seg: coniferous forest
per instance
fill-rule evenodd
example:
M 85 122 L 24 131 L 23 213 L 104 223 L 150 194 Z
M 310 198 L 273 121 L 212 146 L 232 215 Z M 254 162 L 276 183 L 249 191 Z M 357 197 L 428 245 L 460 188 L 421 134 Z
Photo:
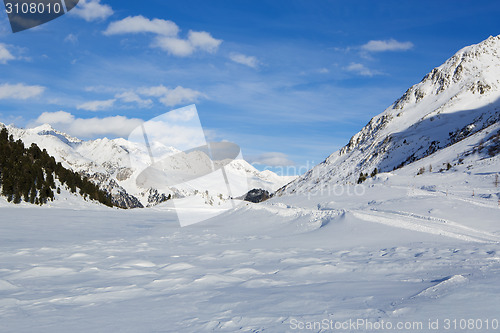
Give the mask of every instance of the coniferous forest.
M 109 194 L 101 189 L 96 185 L 77 173 L 63 167 L 61 163 L 55 161 L 54 157 L 50 156 L 45 149 L 41 150 L 34 142 L 29 148 L 26 148 L 21 140 L 15 141 L 6 128 L 2 128 L 0 132 L 0 181 L 1 195 L 5 196 L 9 202 L 18 203 L 23 201 L 41 205 L 53 200 L 55 196 L 55 192 L 60 193 L 61 189 L 56 184 L 55 178 L 58 179 L 61 186 L 65 186 L 73 193 L 79 192 L 82 197 L 97 201 L 108 206 L 112 206 L 111 198 Z

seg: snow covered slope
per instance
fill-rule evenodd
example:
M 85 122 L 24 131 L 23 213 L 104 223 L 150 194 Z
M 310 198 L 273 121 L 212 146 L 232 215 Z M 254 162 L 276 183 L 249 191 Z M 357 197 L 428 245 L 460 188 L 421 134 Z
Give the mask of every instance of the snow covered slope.
M 495 164 L 480 165 L 469 175 L 466 171 L 468 166 L 465 162 L 445 172 L 427 172 L 420 176 L 405 175 L 402 169 L 367 180 L 363 192 L 355 195 L 354 186 L 347 185 L 343 194 L 292 195 L 276 197 L 259 204 L 247 203 L 205 222 L 181 228 L 177 222 L 175 212 L 164 208 L 167 203 L 143 210 L 118 210 L 79 201 L 70 206 L 55 202 L 52 207 L 27 205 L 8 205 L 0 200 L 0 332 L 7 332 L 305 332 L 447 332 L 498 332 L 500 299 L 500 210 L 495 195 L 500 193 L 491 170 Z M 363 321 L 357 329 L 299 329 L 298 325 L 327 321 L 337 324 Z M 445 320 L 467 320 L 472 318 L 474 328 L 489 325 L 490 329 L 445 330 Z M 366 325 L 380 325 L 383 321 L 393 329 L 371 330 Z M 413 329 L 397 328 L 398 323 L 409 323 Z M 428 323 L 437 321 L 440 329 L 429 328 Z M 495 156 L 493 162 L 498 165 L 500 156 Z
M 24 129 L 8 126 L 8 130 L 16 139 L 20 139 L 28 146 L 35 143 L 41 148 L 46 150 L 67 168 L 85 175 L 105 189 L 112 193 L 115 199 L 124 206 L 131 207 L 153 206 L 165 200 L 169 194 L 175 197 L 182 197 L 205 194 L 207 201 L 212 202 L 214 198 L 219 197 L 221 193 L 211 188 L 208 194 L 205 193 L 207 189 L 202 183 L 198 186 L 180 184 L 166 188 L 157 188 L 153 186 L 138 186 L 136 180 L 141 171 L 148 166 L 150 159 L 147 151 L 136 143 L 120 138 L 111 140 L 107 138 L 85 141 L 70 136 L 54 129 L 49 125 L 45 124 L 35 128 Z M 229 177 L 234 176 L 247 177 L 250 188 L 261 188 L 272 191 L 292 181 L 295 177 L 281 177 L 270 171 L 260 172 L 244 160 L 238 159 L 228 164 L 225 169 Z M 162 165 L 167 172 L 178 172 L 178 170 L 188 170 L 196 163 L 200 163 L 200 168 L 209 167 L 210 161 L 204 153 L 196 151 L 186 154 L 172 147 L 158 145 L 153 147 L 156 155 L 163 156 L 169 156 L 175 153 L 175 159 L 168 159 L 169 165 Z M 245 193 L 235 193 L 240 196 Z
M 498 153 L 494 148 L 483 149 L 485 144 L 491 147 L 497 144 L 493 141 L 500 119 L 500 35 L 488 39 L 478 44 L 463 48 L 442 65 L 434 69 L 424 77 L 422 81 L 408 89 L 406 93 L 381 114 L 373 118 L 360 132 L 353 136 L 345 147 L 329 156 L 326 160 L 292 183 L 279 191 L 280 194 L 304 192 L 334 184 L 356 183 L 361 172 L 370 174 L 375 168 L 383 172 L 391 171 L 433 154 L 447 147 L 452 146 L 467 138 L 475 138 L 468 141 L 470 146 L 460 145 L 454 150 L 455 156 L 445 162 L 456 163 L 471 151 L 471 145 L 476 147 L 476 159 L 482 159 Z

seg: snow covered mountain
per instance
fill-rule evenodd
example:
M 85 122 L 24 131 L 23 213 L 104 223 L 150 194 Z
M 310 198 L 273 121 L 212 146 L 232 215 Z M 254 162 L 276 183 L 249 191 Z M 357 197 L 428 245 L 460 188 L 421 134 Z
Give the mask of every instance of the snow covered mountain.
M 180 198 L 195 195 L 203 196 L 206 202 L 215 202 L 216 198 L 224 200 L 223 196 L 215 189 L 208 190 L 203 184 L 180 184 L 166 188 L 158 188 L 152 184 L 138 185 L 136 181 L 137 177 L 148 165 L 150 159 L 147 151 L 136 143 L 120 138 L 111 140 L 107 138 L 85 141 L 56 130 L 49 125 L 45 124 L 38 127 L 29 129 L 23 129 L 12 126 L 6 126 L 16 140 L 21 139 L 28 146 L 35 142 L 41 149 L 44 149 L 65 167 L 86 176 L 112 194 L 114 200 L 122 206 L 131 208 L 153 206 L 166 200 L 170 194 L 174 198 Z M 242 176 L 247 179 L 249 188 L 260 188 L 273 191 L 293 180 L 295 177 L 282 177 L 270 171 L 259 171 L 242 159 L 235 159 L 225 167 L 228 177 L 235 176 Z M 154 146 L 155 153 L 164 156 L 174 155 L 176 159 L 169 159 L 169 165 L 163 165 L 165 171 L 187 170 L 192 166 L 194 161 L 202 166 L 210 162 L 209 158 L 201 152 L 197 151 L 184 153 L 172 147 L 162 146 Z M 239 196 L 245 193 L 235 193 Z
M 357 182 L 361 173 L 371 174 L 376 167 L 379 172 L 388 172 L 402 167 L 416 174 L 418 170 L 412 163 L 434 154 L 448 147 L 447 160 L 443 160 L 442 156 L 437 160 L 428 159 L 428 166 L 432 168 L 433 162 L 435 172 L 463 163 L 467 157 L 468 162 L 491 158 L 499 153 L 500 121 L 500 36 L 490 37 L 481 43 L 463 48 L 442 65 L 434 69 L 383 112 L 371 119 L 365 127 L 351 138 L 348 144 L 292 183 L 279 190 L 279 194 L 299 193 L 324 188 L 331 184 L 351 184 Z

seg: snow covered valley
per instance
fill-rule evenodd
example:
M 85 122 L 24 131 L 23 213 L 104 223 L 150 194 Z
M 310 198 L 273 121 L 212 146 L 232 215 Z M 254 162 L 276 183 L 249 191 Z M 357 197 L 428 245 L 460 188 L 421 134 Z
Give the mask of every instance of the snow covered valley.
M 481 331 L 498 331 L 500 296 L 500 225 L 498 199 L 490 194 L 500 191 L 495 185 L 493 174 L 478 172 L 469 175 L 465 172 L 424 174 L 416 177 L 404 175 L 404 167 L 400 173 L 382 174 L 360 186 L 337 188 L 334 192 L 278 197 L 261 204 L 248 203 L 205 222 L 181 228 L 173 211 L 162 205 L 150 209 L 124 210 L 106 208 L 79 200 L 55 201 L 51 207 L 13 206 L 1 201 L 0 238 L 0 332 L 192 332 L 215 331 L 229 332 L 412 331 L 479 331 L 474 329 L 460 330 L 460 320 L 474 319 L 474 325 L 482 325 Z M 360 323 L 356 328 L 334 329 L 353 322 Z M 399 329 L 398 325 L 412 325 L 412 329 Z M 474 197 L 468 190 L 475 187 Z

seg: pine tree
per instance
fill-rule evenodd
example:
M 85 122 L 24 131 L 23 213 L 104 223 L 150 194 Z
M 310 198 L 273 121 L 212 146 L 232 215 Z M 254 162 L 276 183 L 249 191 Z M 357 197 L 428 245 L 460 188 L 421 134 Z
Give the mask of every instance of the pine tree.
M 82 196 L 97 200 L 105 205 L 112 206 L 111 196 L 104 191 L 100 190 L 98 186 L 92 183 L 87 179 L 72 171 L 64 168 L 61 164 L 56 162 L 55 158 L 49 155 L 46 149 L 41 150 L 34 142 L 29 148 L 26 148 L 21 140 L 15 141 L 13 136 L 9 134 L 6 128 L 0 129 L 0 179 L 1 195 L 6 196 L 9 202 L 20 203 L 22 199 L 27 202 L 41 205 L 45 203 L 49 200 L 54 200 L 54 191 L 56 187 L 55 179 L 57 178 L 61 184 L 65 185 L 75 194 L 78 188 Z M 61 194 L 61 189 L 57 187 L 57 193 Z

